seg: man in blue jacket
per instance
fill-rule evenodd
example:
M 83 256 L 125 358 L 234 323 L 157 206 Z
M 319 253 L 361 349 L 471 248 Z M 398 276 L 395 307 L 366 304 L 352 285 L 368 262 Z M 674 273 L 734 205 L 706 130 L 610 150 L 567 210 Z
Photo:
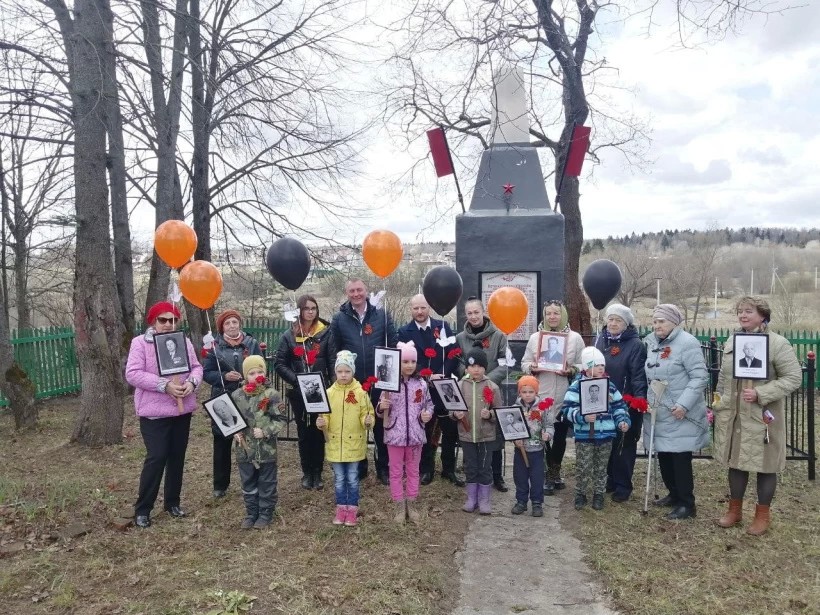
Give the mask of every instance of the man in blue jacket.
M 429 369 L 433 372 L 430 378 L 450 377 L 456 373 L 459 363 L 457 355 L 450 353 L 459 348 L 455 341 L 443 348 L 436 342 L 441 338 L 453 337 L 453 333 L 444 321 L 430 318 L 430 308 L 423 294 L 418 294 L 410 300 L 412 320 L 398 331 L 399 342 L 413 342 L 418 352 L 418 370 Z M 440 426 L 442 450 L 441 454 L 442 466 L 441 476 L 461 488 L 465 483 L 455 473 L 455 448 L 458 436 L 456 423 L 448 418 L 448 412 L 443 406 L 435 405 L 435 418 L 425 425 L 427 441 L 423 448 L 420 463 L 420 483 L 427 486 L 434 478 L 436 446 L 433 442 L 433 436 L 436 425 Z M 435 357 L 427 357 L 425 353 L 431 348 L 435 353 Z
M 370 304 L 366 286 L 362 279 L 354 278 L 347 280 L 345 291 L 348 301 L 342 304 L 331 321 L 331 339 L 329 343 L 329 356 L 333 362 L 338 351 L 345 350 L 356 353 L 355 377 L 360 383 L 364 383 L 368 376 L 375 376 L 375 347 L 380 346 L 395 347 L 398 341 L 396 330 L 392 321 L 385 311 Z M 383 439 L 384 432 L 383 421 L 377 417 L 373 430 L 375 445 L 374 462 L 378 480 L 385 485 L 389 484 L 389 475 L 387 449 Z M 359 464 L 359 479 L 365 478 L 368 472 L 367 458 Z M 381 391 L 372 387 L 369 394 L 375 408 Z

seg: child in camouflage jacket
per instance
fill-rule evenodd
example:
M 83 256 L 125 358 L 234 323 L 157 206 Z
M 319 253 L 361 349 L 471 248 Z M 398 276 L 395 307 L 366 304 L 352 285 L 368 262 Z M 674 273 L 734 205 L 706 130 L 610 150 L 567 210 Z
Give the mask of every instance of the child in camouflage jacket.
M 268 388 L 264 358 L 253 354 L 244 360 L 242 367 L 244 379 L 243 385 L 230 395 L 247 424 L 246 428 L 234 436 L 236 457 L 239 469 L 246 511 L 246 515 L 241 525 L 242 529 L 263 529 L 271 523 L 277 501 L 277 436 L 286 425 L 287 419 L 282 414 L 284 408 L 280 394 L 274 388 Z

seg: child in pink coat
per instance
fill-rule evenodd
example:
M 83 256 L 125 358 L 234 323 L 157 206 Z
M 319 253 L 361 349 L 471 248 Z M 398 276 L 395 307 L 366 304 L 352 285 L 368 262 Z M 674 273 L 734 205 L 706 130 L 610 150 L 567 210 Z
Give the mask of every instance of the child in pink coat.
M 406 343 L 398 342 L 397 347 L 401 352 L 401 375 L 400 390 L 396 392 L 382 392 L 377 413 L 383 414 L 384 428 L 384 441 L 388 449 L 389 469 L 391 496 L 396 505 L 395 521 L 403 525 L 408 517 L 413 524 L 419 522 L 419 512 L 413 507 L 419 493 L 419 465 L 422 448 L 426 441 L 425 424 L 433 417 L 433 403 L 429 395 L 427 382 L 417 374 L 417 351 L 413 342 Z M 402 483 L 406 475 L 406 486 Z

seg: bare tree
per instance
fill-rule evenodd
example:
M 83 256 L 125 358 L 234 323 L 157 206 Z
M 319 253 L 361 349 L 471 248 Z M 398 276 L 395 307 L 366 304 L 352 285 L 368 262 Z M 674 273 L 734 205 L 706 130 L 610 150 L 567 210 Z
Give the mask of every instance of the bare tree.
M 26 373 L 15 360 L 8 324 L 8 316 L 5 306 L 5 296 L 0 296 L 0 387 L 7 397 L 15 422 L 15 428 L 19 430 L 32 428 L 36 425 L 38 417 L 38 409 L 35 402 L 35 386 Z M 3 288 L 0 286 L 0 295 L 3 295 Z
M 618 264 L 623 274 L 623 280 L 618 296 L 618 300 L 629 307 L 636 298 L 643 295 L 655 287 L 655 276 L 658 266 L 658 256 L 644 246 L 632 247 L 615 244 L 607 247 L 604 252 L 604 257 L 609 259 Z

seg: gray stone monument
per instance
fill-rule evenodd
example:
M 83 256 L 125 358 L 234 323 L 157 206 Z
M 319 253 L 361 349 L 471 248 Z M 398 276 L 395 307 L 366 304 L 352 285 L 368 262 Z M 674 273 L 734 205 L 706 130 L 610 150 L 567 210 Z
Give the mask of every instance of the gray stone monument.
M 463 280 L 464 290 L 458 309 L 458 330 L 464 327 L 464 301 L 471 296 L 480 297 L 485 304 L 494 289 L 504 286 L 518 287 L 524 292 L 529 304 L 529 314 L 523 325 L 508 338 L 519 369 L 526 343 L 540 321 L 541 305 L 548 299 L 564 299 L 564 217 L 551 211 L 536 147 L 530 144 L 526 92 L 519 70 L 506 63 L 495 74 L 494 109 L 492 145 L 483 153 L 469 211 L 456 216 L 456 268 Z

